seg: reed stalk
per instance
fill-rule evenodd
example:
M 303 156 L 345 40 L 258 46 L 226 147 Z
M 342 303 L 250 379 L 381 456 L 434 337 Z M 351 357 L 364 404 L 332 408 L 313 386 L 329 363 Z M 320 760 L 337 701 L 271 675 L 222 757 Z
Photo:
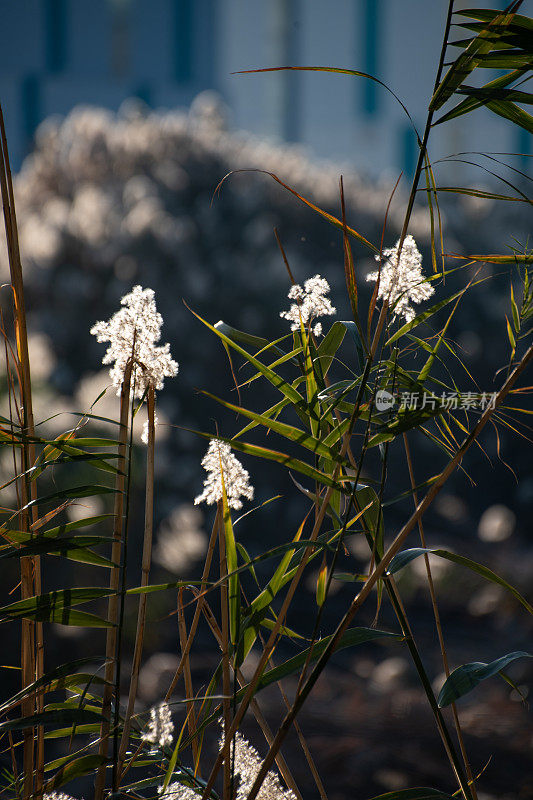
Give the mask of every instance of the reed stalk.
M 303 800 L 294 778 L 281 752 L 277 752 L 275 762 L 286 784 L 294 793 L 298 800 Z M 250 703 L 250 707 L 262 732 L 269 746 L 272 744 L 274 737 L 269 725 L 260 708 L 258 701 L 254 697 Z M 206 601 L 203 606 L 203 610 L 205 618 L 221 650 L 223 649 L 222 640 L 222 633 L 214 615 L 210 609 Z M 236 668 L 235 673 L 240 687 L 246 687 L 247 681 L 240 668 Z M 304 752 L 309 754 L 309 765 L 311 770 L 315 775 L 316 769 L 312 759 L 311 755 L 305 745 Z M 278 686 L 285 698 L 287 703 L 289 703 L 285 696 L 280 682 L 278 682 Z M 321 790 L 321 796 L 325 800 L 327 800 L 327 796 Z M 270 662 L 271 669 L 275 665 Z
M 447 679 L 450 674 L 450 670 L 436 594 L 429 557 L 425 552 L 424 559 L 429 591 L 444 671 Z M 456 703 L 452 702 L 451 707 L 456 733 L 468 780 L 473 796 L 473 800 L 477 800 L 477 792 L 473 775 L 467 753 L 457 708 Z M 403 440 L 415 509 L 418 504 L 415 476 L 407 434 L 403 433 Z M 418 527 L 422 547 L 427 548 L 423 523 L 421 517 L 418 521 Z
M 182 651 L 180 661 L 177 668 L 165 697 L 165 702 L 169 701 L 183 671 L 187 663 L 205 601 L 205 591 L 218 535 L 219 528 L 222 518 L 220 510 L 217 505 L 217 510 L 210 537 L 210 539 L 202 573 L 200 591 L 198 596 L 193 619 L 185 647 Z
M 192 754 L 197 776 L 199 773 L 199 749 L 197 739 L 197 731 L 192 673 L 190 666 L 190 660 L 186 658 L 184 669 L 184 679 L 186 695 L 187 722 L 191 743 Z M 182 587 L 178 593 L 178 621 L 180 644 L 182 653 L 187 643 L 187 634 L 186 623 L 184 614 L 183 591 Z
M 31 523 L 38 519 L 36 481 L 30 481 L 27 471 L 35 461 L 34 428 L 30 366 L 27 331 L 23 275 L 20 255 L 13 187 L 3 113 L 0 105 L 0 132 L 1 148 L 0 179 L 13 303 L 13 314 L 15 331 L 17 372 L 22 413 L 21 436 L 21 472 L 23 476 L 19 481 L 19 496 L 21 504 L 20 524 L 23 531 L 32 533 Z M 24 776 L 23 796 L 25 800 L 31 796 L 41 798 L 44 779 L 44 727 L 39 725 L 35 734 L 32 728 L 24 728 L 23 764 Z M 21 628 L 21 660 L 23 688 L 44 675 L 44 644 L 42 623 L 23 618 Z M 20 560 L 21 582 L 21 600 L 41 593 L 41 568 L 39 556 L 23 556 Z M 22 702 L 22 715 L 27 716 L 42 712 L 44 705 L 43 695 L 40 690 L 35 697 L 29 696 Z M 30 513 L 25 507 L 31 500 L 32 504 Z
M 147 395 L 148 437 L 146 464 L 145 510 L 142 562 L 141 588 L 148 586 L 151 565 L 153 529 L 154 494 L 155 436 L 155 388 L 150 384 Z M 138 689 L 139 675 L 142 657 L 146 621 L 147 593 L 141 593 L 139 597 L 136 634 L 127 708 L 125 715 L 122 736 L 118 756 L 118 762 L 115 769 L 115 791 L 118 791 L 119 776 L 122 770 L 129 741 L 129 737 Z
M 120 411 L 119 440 L 117 466 L 118 470 L 115 483 L 113 539 L 111 554 L 112 564 L 109 587 L 112 592 L 108 602 L 107 619 L 111 626 L 107 629 L 106 644 L 106 661 L 104 678 L 106 682 L 104 686 L 102 702 L 102 714 L 103 718 L 100 729 L 99 754 L 106 759 L 108 755 L 111 714 L 111 706 L 114 690 L 114 677 L 116 666 L 117 628 L 119 609 L 119 588 L 124 516 L 126 480 L 126 455 L 128 443 L 130 406 L 130 394 L 133 363 L 130 359 L 126 368 L 120 394 Z M 95 800 L 102 800 L 106 779 L 106 762 L 98 768 L 95 783 Z M 115 696 L 116 703 L 120 700 Z
M 220 521 L 219 531 L 220 588 L 221 618 L 221 637 L 223 692 L 223 699 L 222 703 L 223 713 L 224 747 L 223 800 L 231 800 L 232 778 L 232 767 L 230 755 L 230 738 L 229 733 L 231 726 L 231 693 L 230 670 L 230 658 L 229 651 L 230 635 L 228 609 L 229 596 L 228 589 L 225 535 L 224 526 L 222 522 L 225 513 L 220 499 L 218 513 Z

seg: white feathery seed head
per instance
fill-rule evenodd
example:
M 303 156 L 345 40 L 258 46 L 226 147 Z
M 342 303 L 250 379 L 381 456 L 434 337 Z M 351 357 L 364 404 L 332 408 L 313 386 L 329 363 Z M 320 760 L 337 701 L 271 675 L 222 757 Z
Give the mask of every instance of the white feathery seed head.
M 234 758 L 234 767 L 235 775 L 239 777 L 239 783 L 236 795 L 236 800 L 246 800 L 260 770 L 263 762 L 257 751 L 243 735 L 237 731 L 235 735 L 235 739 L 231 746 L 232 762 L 233 764 L 233 747 L 235 747 Z M 274 771 L 268 771 L 257 796 L 257 800 L 297 800 L 292 790 L 283 788 L 278 777 Z M 219 743 L 220 751 L 223 746 L 223 737 Z
M 141 436 L 141 442 L 148 446 L 149 425 L 149 421 L 147 420 L 143 423 L 143 428 Z M 154 428 L 157 428 L 158 422 L 158 417 L 156 414 L 154 417 Z
M 109 374 L 119 395 L 127 364 L 133 355 L 134 362 L 131 386 L 135 385 L 135 397 L 141 398 L 150 383 L 157 390 L 163 389 L 164 377 L 174 377 L 178 371 L 178 363 L 171 358 L 169 343 L 162 346 L 157 345 L 161 336 L 162 318 L 156 309 L 153 289 L 144 289 L 138 285 L 133 287 L 132 291 L 121 299 L 122 308 L 107 321 L 99 321 L 91 329 L 90 333 L 96 337 L 97 341 L 110 343 L 103 359 L 103 364 L 113 364 Z
M 399 239 L 394 247 L 384 250 L 381 270 L 367 274 L 367 281 L 375 282 L 379 279 L 378 298 L 387 300 L 394 316 L 403 316 L 408 323 L 415 318 L 415 311 L 411 304 L 418 304 L 427 300 L 434 294 L 434 287 L 429 283 L 424 281 L 424 276 L 422 272 L 422 257 L 412 235 L 406 235 L 399 258 L 398 253 Z M 379 261 L 379 255 L 375 259 Z
M 161 800 L 198 800 L 201 795 L 201 791 L 196 792 L 191 788 L 176 782 L 170 784 L 163 793 L 161 786 L 158 791 Z
M 69 795 L 65 793 L 61 792 L 52 792 L 43 795 L 43 800 L 77 800 Z
M 142 735 L 142 739 L 147 742 L 155 744 L 161 747 L 172 744 L 173 739 L 174 725 L 172 721 L 170 708 L 167 703 L 163 703 L 152 708 L 150 712 L 150 720 L 148 726 L 148 730 Z
M 305 326 L 317 317 L 322 316 L 330 316 L 336 314 L 336 310 L 332 305 L 330 299 L 326 296 L 330 290 L 329 282 L 318 274 L 306 280 L 303 287 L 299 284 L 294 284 L 288 294 L 288 298 L 295 301 L 291 306 L 289 310 L 280 312 L 281 317 L 291 322 L 291 330 L 296 331 L 300 329 L 300 321 Z M 322 334 L 322 323 L 316 323 L 311 330 L 317 336 Z
M 231 451 L 230 445 L 217 439 L 211 439 L 206 453 L 201 463 L 207 473 L 204 483 L 204 491 L 194 499 L 195 506 L 204 501 L 208 504 L 214 504 L 223 499 L 222 474 L 224 481 L 224 485 L 229 506 L 237 510 L 242 508 L 241 496 L 251 501 L 254 496 L 254 489 L 249 482 L 249 473 Z

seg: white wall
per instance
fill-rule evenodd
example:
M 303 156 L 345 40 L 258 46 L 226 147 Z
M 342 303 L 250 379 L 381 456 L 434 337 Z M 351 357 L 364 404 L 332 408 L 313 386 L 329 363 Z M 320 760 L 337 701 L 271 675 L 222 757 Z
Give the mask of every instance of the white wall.
M 176 73 L 176 4 L 179 0 L 56 0 L 63 9 L 66 37 L 64 67 L 52 73 L 48 67 L 50 45 L 46 33 L 46 0 L 0 0 L 3 21 L 0 31 L 0 89 L 14 164 L 18 164 L 29 146 L 28 135 L 33 121 L 52 113 L 66 113 L 76 103 L 98 103 L 116 109 L 125 98 L 137 94 L 154 107 L 184 105 L 205 87 L 219 90 L 230 107 L 233 124 L 262 136 L 299 141 L 319 156 L 353 163 L 355 167 L 369 173 L 398 173 L 416 158 L 416 146 L 401 108 L 385 90 L 378 89 L 374 114 L 365 109 L 365 79 L 322 73 L 264 73 L 252 75 L 231 75 L 238 70 L 290 64 L 346 67 L 365 71 L 368 63 L 364 21 L 367 4 L 378 11 L 376 66 L 378 76 L 401 96 L 420 130 L 432 91 L 448 0 L 188 0 L 192 5 L 192 76 L 181 80 Z M 525 137 L 489 112 L 482 110 L 433 131 L 431 154 L 434 159 L 465 149 L 509 151 L 532 147 Z M 456 8 L 475 5 L 502 7 L 504 0 L 456 0 Z M 473 173 L 467 165 L 448 166 L 448 180 Z M 533 0 L 525 0 L 521 13 L 533 15 Z M 463 38 L 464 33 L 457 28 L 451 38 Z

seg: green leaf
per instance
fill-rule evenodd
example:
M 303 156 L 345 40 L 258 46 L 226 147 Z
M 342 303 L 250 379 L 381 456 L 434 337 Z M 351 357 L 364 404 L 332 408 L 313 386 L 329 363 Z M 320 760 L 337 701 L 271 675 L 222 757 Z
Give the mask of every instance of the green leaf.
M 350 629 L 345 632 L 337 644 L 336 650 L 343 649 L 383 638 L 398 640 L 402 639 L 397 634 L 377 629 L 360 627 Z M 296 672 L 308 659 L 310 647 L 274 668 L 264 673 L 257 684 L 257 691 Z M 322 654 L 333 637 L 329 636 L 316 642 L 312 649 L 311 662 L 316 661 Z M 243 687 L 238 694 L 243 694 L 247 687 Z
M 285 408 L 289 405 L 289 401 L 286 397 L 279 401 L 279 402 L 262 412 L 262 416 L 277 419 L 283 410 Z M 241 438 L 246 433 L 258 426 L 259 422 L 251 422 L 235 434 L 233 438 Z M 306 416 L 301 415 L 302 420 L 306 420 Z M 301 379 L 303 381 L 303 375 Z
M 213 437 L 213 434 L 189 429 L 183 429 L 196 434 L 208 440 L 215 438 L 227 443 L 234 449 L 253 456 L 274 461 L 308 476 L 319 483 L 328 486 L 344 491 L 342 484 L 350 480 L 350 476 L 342 474 L 338 476 L 337 481 L 333 481 L 331 477 L 303 462 L 284 453 L 235 439 L 219 436 Z
M 8 708 L 18 703 L 27 696 L 33 693 L 36 689 L 43 688 L 43 692 L 51 691 L 50 686 L 55 686 L 63 680 L 68 680 L 72 678 L 76 678 L 80 675 L 77 671 L 80 667 L 90 663 L 94 663 L 96 657 L 92 656 L 79 659 L 62 665 L 50 671 L 40 678 L 27 686 L 0 706 L 0 714 Z
M 63 446 L 68 447 L 72 446 L 77 448 L 84 447 L 116 447 L 121 444 L 118 440 L 102 438 L 103 437 L 82 437 L 78 438 L 70 439 L 64 442 L 55 440 L 51 443 L 59 447 Z M 113 420 L 108 420 L 105 418 L 98 417 L 95 419 L 102 419 L 105 421 L 113 422 Z
M 248 70 L 242 70 L 235 74 L 242 74 L 261 73 L 283 71 L 314 71 L 344 75 L 365 78 L 378 84 L 394 97 L 394 98 L 401 107 L 416 131 L 412 118 L 407 108 L 395 92 L 385 83 L 373 75 L 368 73 L 356 70 L 326 66 L 279 66 Z M 340 221 L 340 225 L 346 232 L 351 233 L 351 229 Z M 379 251 L 372 246 L 375 253 Z
M 400 570 L 413 560 L 424 554 L 432 554 L 465 567 L 471 570 L 491 582 L 501 586 L 511 593 L 524 607 L 531 614 L 533 614 L 533 606 L 524 598 L 520 592 L 500 576 L 487 567 L 461 555 L 456 554 L 443 549 L 421 548 L 413 548 L 401 552 L 396 555 L 389 564 L 388 573 L 392 575 Z
M 112 624 L 95 615 L 84 612 L 73 611 L 70 607 L 114 594 L 112 590 L 93 587 L 87 587 L 56 591 L 24 599 L 0 608 L 0 614 L 11 619 L 26 618 L 42 621 L 51 621 L 66 624 L 95 627 L 108 627 Z
M 223 492 L 223 518 L 225 541 L 227 572 L 230 576 L 228 579 L 228 596 L 230 631 L 230 638 L 233 645 L 237 643 L 239 637 L 241 609 L 240 602 L 240 585 L 238 569 L 238 561 L 236 545 L 231 517 L 224 481 L 223 469 L 221 467 L 221 473 Z
M 508 338 L 512 349 L 515 350 L 516 346 L 515 336 L 514 335 L 511 326 L 507 317 L 506 315 L 506 321 Z
M 528 105 L 533 104 L 533 95 L 527 92 L 511 89 L 481 87 L 481 88 L 465 86 L 458 90 L 459 93 L 478 98 L 485 102 L 489 100 L 497 100 L 512 101 Z
M 532 654 L 522 651 L 515 651 L 489 663 L 481 662 L 474 662 L 460 666 L 452 672 L 445 682 L 439 694 L 438 701 L 439 707 L 446 707 L 478 686 L 484 680 L 495 675 L 507 667 L 507 665 L 520 658 L 533 658 Z
M 511 101 L 496 100 L 486 101 L 486 107 L 498 115 L 507 119 L 531 133 L 533 133 L 533 116 L 528 113 Z
M 371 437 L 368 443 L 368 447 L 373 447 L 396 438 L 399 434 L 419 427 L 443 413 L 439 398 L 433 398 L 435 401 L 435 408 L 420 409 L 411 411 L 407 410 L 398 414 L 396 418 L 382 427 L 378 432 Z
M 347 331 L 351 336 L 355 344 L 359 365 L 360 371 L 363 372 L 363 366 L 365 361 L 364 348 L 360 332 L 355 322 L 351 321 L 342 321 L 340 324 L 344 326 Z
M 464 257 L 460 255 L 460 258 L 463 258 L 468 261 L 474 261 L 490 263 L 497 263 L 504 264 L 509 263 L 526 264 L 533 263 L 533 254 L 519 254 L 517 253 L 512 255 L 488 254 L 483 255 L 479 254 L 469 255 Z
M 319 572 L 316 588 L 316 602 L 318 607 L 321 608 L 325 602 L 326 596 L 326 587 L 328 575 L 327 563 L 324 563 Z
M 94 754 L 90 755 L 85 755 L 78 758 L 61 768 L 54 776 L 51 780 L 46 783 L 45 792 L 49 793 L 63 786 L 72 780 L 91 773 L 101 766 L 107 763 L 108 759 L 101 755 Z
M 514 48 L 523 50 L 527 48 L 529 43 L 527 34 L 521 33 L 511 32 L 510 25 L 507 32 L 503 32 L 499 39 L 493 43 L 493 51 L 502 50 L 508 50 Z M 471 37 L 466 39 L 449 42 L 449 46 L 464 48 L 468 46 L 473 39 Z M 474 27 L 477 23 L 473 23 L 470 25 L 462 25 L 458 26 L 469 30 L 480 30 Z
M 259 627 L 273 600 L 286 581 L 287 571 L 295 551 L 295 549 L 287 549 L 266 588 L 253 600 L 248 609 L 245 629 L 243 633 L 242 652 L 242 661 L 246 658 L 258 635 Z M 293 539 L 294 544 L 300 542 L 305 523 L 304 519 Z
M 66 523 L 39 533 L 39 538 L 45 537 L 51 539 L 52 539 L 66 533 L 85 527 L 99 524 L 99 523 L 113 518 L 114 514 L 103 514 L 84 518 L 73 522 Z
M 533 58 L 531 53 L 513 49 L 514 50 L 507 50 L 492 52 L 482 55 L 479 60 L 477 66 L 481 68 L 490 69 L 512 69 L 524 67 L 529 70 L 533 64 Z
M 88 627 L 105 628 L 114 627 L 114 623 L 109 622 L 102 617 L 91 613 L 72 609 L 65 607 L 60 608 L 38 608 L 33 611 L 18 615 L 28 619 L 32 619 L 42 622 L 54 622 L 58 624 L 75 626 L 80 627 Z
M 518 202 L 532 202 L 526 197 L 504 195 L 492 192 L 470 188 L 449 186 L 438 186 L 435 191 L 453 193 L 476 197 L 483 199 L 489 199 L 501 201 Z
M 426 321 L 438 311 L 442 308 L 462 295 L 466 291 L 466 287 L 437 303 L 425 311 L 418 315 L 412 320 L 406 323 L 387 340 L 386 345 L 387 347 L 396 341 L 402 336 L 413 329 L 413 328 Z M 470 284 L 470 288 L 487 279 L 483 278 Z
M 34 535 L 20 531 L 6 531 L 4 535 L 14 541 L 21 542 L 21 547 L 0 546 L 0 559 L 19 557 L 38 554 L 45 555 L 60 555 L 72 560 L 84 563 L 107 567 L 113 566 L 113 562 L 89 549 L 93 546 L 109 542 L 109 538 L 100 536 L 80 536 L 57 538 L 51 540 L 47 537 Z
M 72 738 L 75 734 L 79 735 L 84 734 L 97 734 L 100 730 L 100 725 L 95 723 L 90 724 L 76 725 L 73 726 L 60 728 L 55 728 L 45 733 L 44 738 L 47 739 Z
M 520 329 L 520 316 L 519 312 L 518 307 L 514 298 L 514 294 L 512 281 L 510 285 L 511 302 L 511 306 L 514 328 L 516 333 L 518 333 Z
M 219 403 L 225 407 L 277 433 L 285 438 L 295 442 L 306 448 L 317 455 L 322 455 L 332 460 L 338 457 L 336 452 L 332 449 L 323 445 L 320 440 L 300 429 L 296 427 L 271 418 L 271 417 L 256 413 L 245 408 L 228 402 L 206 391 L 202 391 L 201 393 Z
M 343 435 L 347 432 L 351 425 L 351 419 L 344 419 L 340 424 L 336 424 L 332 425 L 330 432 L 323 438 L 322 444 L 328 447 L 335 445 Z
M 78 708 L 64 708 L 47 711 L 29 716 L 7 721 L 0 723 L 0 733 L 10 730 L 21 730 L 39 725 L 74 725 L 92 722 L 100 722 L 103 718 L 101 714 L 88 709 Z
M 270 349 L 277 351 L 281 356 L 286 354 L 277 346 L 275 342 L 270 342 L 266 338 L 255 336 L 239 330 L 221 320 L 214 325 L 218 331 L 234 341 L 243 343 L 258 350 L 264 351 Z
M 368 578 L 368 574 L 361 573 L 357 573 L 335 572 L 333 576 L 335 580 L 346 583 L 358 583 L 365 582 Z
M 301 325 L 301 330 L 298 335 L 295 335 L 295 341 L 299 338 L 302 342 L 304 353 L 304 367 L 306 382 L 306 396 L 308 407 L 308 421 L 313 437 L 319 438 L 320 434 L 320 407 L 318 397 L 318 390 L 311 350 L 312 344 L 307 334 L 303 325 Z
M 184 723 L 177 738 L 176 743 L 173 749 L 172 755 L 168 762 L 168 766 L 166 770 L 165 777 L 162 785 L 158 792 L 164 795 L 167 789 L 174 772 L 178 758 L 182 739 L 186 723 Z
M 297 356 L 302 352 L 302 347 L 299 346 L 289 352 L 284 354 L 274 361 L 267 365 L 267 369 L 273 371 L 281 365 L 290 361 L 297 366 L 300 366 L 297 360 Z M 261 372 L 257 372 L 249 378 L 245 380 L 240 384 L 240 388 L 248 386 L 255 381 L 261 378 Z M 295 388 L 295 383 L 293 382 L 291 387 Z M 262 354 L 261 350 L 255 357 Z M 222 345 L 227 349 L 226 343 Z
M 43 496 L 31 501 L 19 511 L 23 511 L 36 504 L 40 505 L 49 502 L 57 500 L 77 499 L 79 498 L 107 494 L 111 494 L 117 491 L 113 488 L 95 484 L 83 485 L 68 488 Z
M 108 464 L 106 460 L 118 459 L 118 454 L 114 453 L 108 453 L 102 454 L 81 452 L 77 454 L 68 454 L 62 451 L 59 456 L 40 461 L 37 465 L 29 470 L 32 480 L 36 480 L 48 466 L 57 466 L 69 463 L 73 463 L 86 462 L 91 465 L 100 470 L 114 474 L 120 474 L 118 468 L 112 464 Z
M 318 374 L 325 378 L 329 370 L 337 351 L 342 343 L 344 339 L 347 328 L 345 323 L 335 321 L 316 349 L 316 354 L 315 358 L 318 364 Z
M 372 487 L 362 485 L 356 492 L 354 498 L 357 509 L 361 511 L 368 506 L 370 507 L 362 514 L 362 521 L 365 529 L 375 544 L 377 556 L 381 559 L 383 552 L 384 526 L 383 512 L 377 493 Z
M 490 22 L 501 13 L 496 10 L 490 9 L 469 8 L 455 11 L 455 14 L 459 16 L 469 17 L 484 22 Z M 507 27 L 511 30 L 515 28 L 533 31 L 533 19 L 515 13 L 512 17 L 511 21 Z
M 511 15 L 502 13 L 492 19 L 489 23 L 458 57 L 451 66 L 436 90 L 430 102 L 429 109 L 434 111 L 439 109 L 454 93 L 472 71 L 480 64 L 482 57 L 489 53 L 494 43 L 502 34 L 501 28 L 496 25 L 506 24 Z
M 274 386 L 290 400 L 295 405 L 305 410 L 307 407 L 304 399 L 301 394 L 285 381 L 275 372 L 263 364 L 215 326 L 212 326 L 195 312 L 191 310 L 191 313 L 203 324 L 212 331 L 224 342 L 230 346 L 239 353 L 247 360 Z

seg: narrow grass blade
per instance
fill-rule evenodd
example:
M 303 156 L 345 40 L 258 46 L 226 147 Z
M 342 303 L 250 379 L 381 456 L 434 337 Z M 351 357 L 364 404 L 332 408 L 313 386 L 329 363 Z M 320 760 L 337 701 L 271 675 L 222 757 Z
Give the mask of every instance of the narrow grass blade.
M 413 548 L 398 553 L 392 560 L 388 569 L 388 574 L 394 574 L 418 557 L 425 554 L 432 554 L 465 567 L 478 574 L 487 580 L 503 587 L 513 595 L 530 614 L 533 614 L 533 607 L 523 596 L 520 592 L 503 578 L 487 567 L 461 555 L 443 549 L 421 548 Z
M 206 391 L 202 391 L 201 393 L 214 400 L 230 410 L 234 411 L 275 432 L 287 439 L 297 443 L 314 453 L 330 459 L 336 459 L 338 454 L 332 449 L 323 445 L 319 439 L 294 426 L 283 423 L 261 414 L 256 413 L 240 406 L 235 405 Z

